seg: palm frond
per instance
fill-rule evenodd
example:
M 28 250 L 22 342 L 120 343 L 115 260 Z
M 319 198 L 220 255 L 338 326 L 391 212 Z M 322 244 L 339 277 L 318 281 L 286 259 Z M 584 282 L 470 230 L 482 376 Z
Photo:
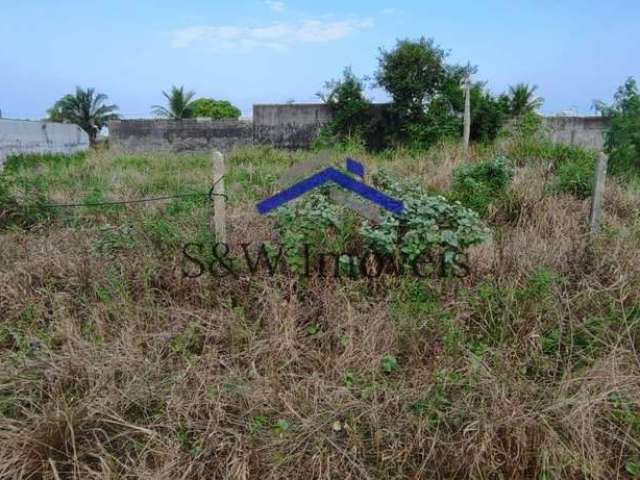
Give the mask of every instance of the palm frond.
M 167 99 L 167 106 L 165 107 L 157 105 L 152 106 L 152 113 L 160 117 L 176 119 L 190 118 L 192 116 L 191 105 L 195 96 L 195 92 L 191 91 L 185 91 L 184 86 L 172 86 L 169 91 L 162 91 L 162 95 Z
M 76 124 L 86 131 L 89 136 L 91 143 L 94 143 L 97 134 L 97 130 L 103 127 L 109 120 L 113 120 L 119 118 L 117 112 L 118 108 L 117 105 L 107 105 L 108 96 L 102 93 L 98 93 L 92 88 L 84 89 L 78 86 L 75 90 L 75 94 L 68 94 L 59 99 L 49 111 L 50 118 L 58 121 L 62 121 Z

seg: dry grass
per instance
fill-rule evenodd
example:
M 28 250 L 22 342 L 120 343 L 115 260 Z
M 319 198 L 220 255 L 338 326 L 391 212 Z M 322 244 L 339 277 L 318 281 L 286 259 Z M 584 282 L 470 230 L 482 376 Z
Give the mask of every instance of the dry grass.
M 497 206 L 489 221 L 495 232 L 492 240 L 472 252 L 472 274 L 463 281 L 392 278 L 377 282 L 279 277 L 185 279 L 181 276 L 180 245 L 200 234 L 206 223 L 206 206 L 195 203 L 176 213 L 166 205 L 129 207 L 107 211 L 76 210 L 31 230 L 0 233 L 0 478 L 51 479 L 348 478 L 631 478 L 640 466 L 640 229 L 637 213 L 640 193 L 614 183 L 608 191 L 606 228 L 591 244 L 584 234 L 589 202 L 545 191 L 545 172 L 533 164 L 518 170 L 508 203 Z M 90 157 L 84 167 L 53 172 L 42 166 L 23 174 L 35 182 L 36 170 L 51 178 L 48 197 L 63 200 L 83 198 L 95 178 L 107 178 L 101 194 L 108 199 L 204 187 L 209 170 L 206 157 L 122 159 L 103 154 Z M 273 235 L 268 225 L 252 211 L 251 204 L 271 189 L 264 176 L 274 176 L 298 157 L 266 152 L 239 152 L 231 159 L 229 176 L 231 237 L 235 241 L 257 241 Z M 414 176 L 436 190 L 447 190 L 449 173 L 464 157 L 449 146 L 417 159 L 364 157 L 373 168 L 385 166 Z M 397 358 L 397 366 L 386 372 L 382 363 L 387 355 Z

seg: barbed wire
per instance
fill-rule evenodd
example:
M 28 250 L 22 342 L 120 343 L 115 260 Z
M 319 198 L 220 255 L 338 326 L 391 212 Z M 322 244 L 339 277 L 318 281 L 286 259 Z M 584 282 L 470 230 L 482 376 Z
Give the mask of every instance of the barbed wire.
M 34 205 L 43 208 L 67 208 L 90 207 L 118 205 L 141 203 L 181 198 L 198 197 L 206 197 L 212 200 L 214 196 L 219 196 L 228 200 L 228 196 L 226 194 L 218 193 L 214 193 L 214 187 L 225 178 L 222 175 L 211 187 L 208 192 L 200 192 L 181 194 L 163 196 L 128 200 L 120 200 L 100 202 L 74 203 L 46 203 Z M 19 207 L 27 208 L 27 205 L 19 205 Z

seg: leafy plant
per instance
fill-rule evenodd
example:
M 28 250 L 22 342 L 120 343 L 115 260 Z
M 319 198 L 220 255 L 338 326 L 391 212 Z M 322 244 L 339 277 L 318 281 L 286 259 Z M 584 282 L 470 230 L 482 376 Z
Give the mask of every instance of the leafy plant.
M 265 415 L 258 415 L 251 417 L 248 423 L 248 430 L 252 435 L 256 435 L 267 429 L 269 425 L 269 418 Z
M 486 214 L 490 205 L 505 193 L 512 178 L 513 172 L 506 159 L 501 157 L 497 159 L 459 166 L 453 172 L 453 198 L 459 201 L 464 205 L 475 210 L 482 215 Z
M 556 190 L 562 192 L 569 193 L 580 198 L 586 198 L 591 195 L 593 186 L 593 178 L 595 167 L 595 156 L 589 152 L 583 152 L 586 154 L 576 156 L 572 161 L 566 161 L 559 164 L 557 171 L 557 179 L 555 183 Z
M 403 200 L 405 212 L 400 216 L 385 214 L 382 222 L 378 225 L 363 224 L 360 231 L 366 243 L 376 251 L 388 255 L 395 255 L 399 253 L 411 264 L 425 255 L 441 254 L 442 260 L 440 267 L 445 273 L 462 265 L 464 253 L 469 247 L 481 243 L 489 232 L 481 224 L 477 214 L 458 203 L 451 203 L 443 197 L 428 196 L 417 186 L 398 183 L 386 174 L 382 173 L 375 178 L 377 185 L 395 197 Z
M 273 430 L 277 435 L 281 437 L 285 435 L 290 429 L 291 427 L 289 422 L 285 419 L 278 419 L 273 426 Z
M 626 472 L 630 475 L 632 479 L 640 479 L 640 457 L 636 456 L 636 457 L 630 459 L 625 462 L 625 468 Z
M 414 150 L 424 150 L 439 142 L 453 139 L 460 138 L 462 132 L 463 124 L 462 119 L 452 111 L 449 99 L 444 97 L 439 97 L 431 101 L 429 105 L 428 110 L 421 119 L 409 122 L 405 122 L 398 130 L 396 135 L 404 143 Z
M 391 373 L 395 370 L 397 369 L 397 360 L 395 356 L 389 355 L 385 355 L 382 360 L 381 364 L 382 364 L 383 371 L 386 373 Z
M 187 357 L 201 354 L 204 346 L 205 335 L 200 326 L 194 323 L 190 323 L 185 329 L 173 338 L 170 345 L 171 350 L 175 353 Z
M 306 195 L 302 200 L 292 204 L 283 205 L 275 211 L 274 216 L 276 220 L 275 227 L 278 232 L 291 269 L 296 272 L 301 272 L 303 267 L 303 248 L 305 244 L 311 245 L 326 244 L 326 238 L 330 229 L 337 230 L 341 224 L 341 212 L 339 207 L 331 203 L 321 190 Z
M 203 444 L 202 440 L 196 440 L 194 432 L 185 425 L 181 423 L 176 430 L 176 436 L 182 448 L 193 456 L 200 454 L 203 449 Z

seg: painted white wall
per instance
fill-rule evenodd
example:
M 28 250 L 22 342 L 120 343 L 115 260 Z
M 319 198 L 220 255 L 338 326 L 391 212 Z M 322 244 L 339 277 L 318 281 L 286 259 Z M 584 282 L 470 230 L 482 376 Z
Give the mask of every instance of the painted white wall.
M 0 119 L 0 168 L 8 155 L 22 153 L 72 153 L 89 149 L 89 137 L 78 125 L 49 122 Z

